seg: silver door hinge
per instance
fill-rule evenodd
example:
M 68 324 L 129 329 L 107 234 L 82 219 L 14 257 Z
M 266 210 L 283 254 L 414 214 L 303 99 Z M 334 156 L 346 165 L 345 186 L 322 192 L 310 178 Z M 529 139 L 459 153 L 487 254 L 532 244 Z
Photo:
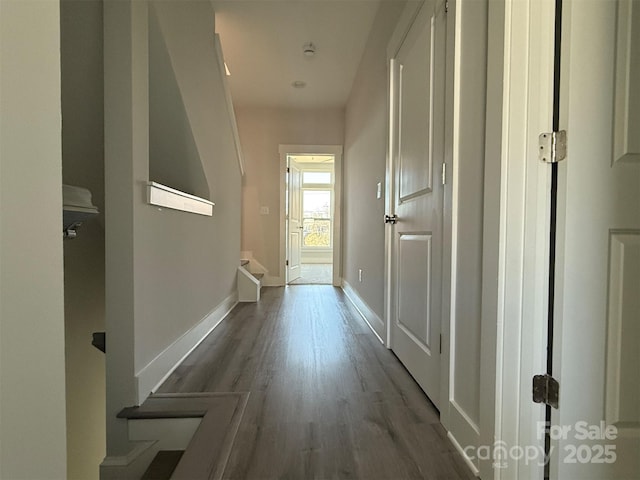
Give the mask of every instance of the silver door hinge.
M 533 403 L 543 403 L 551 406 L 556 409 L 558 409 L 559 399 L 559 382 L 550 375 L 546 374 L 542 375 L 535 375 L 533 378 Z
M 442 166 L 442 185 L 446 185 L 446 163 L 443 163 Z
M 445 13 L 448 13 L 449 9 L 449 1 L 447 0 L 445 2 Z
M 567 140 L 566 131 L 562 130 L 561 131 L 555 132 L 543 133 L 539 135 L 539 159 L 546 163 L 556 163 L 566 158 Z

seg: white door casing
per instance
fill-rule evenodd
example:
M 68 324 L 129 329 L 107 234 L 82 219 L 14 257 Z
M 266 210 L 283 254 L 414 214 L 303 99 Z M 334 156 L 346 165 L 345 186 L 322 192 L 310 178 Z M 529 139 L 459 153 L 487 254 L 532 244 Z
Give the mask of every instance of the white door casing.
M 567 157 L 558 167 L 558 255 L 556 265 L 555 335 L 553 349 L 554 376 L 560 383 L 559 409 L 553 411 L 551 479 L 605 479 L 614 480 L 640 478 L 640 3 L 636 0 L 564 1 L 563 22 L 560 128 L 567 131 L 568 142 Z M 584 429 L 600 432 L 606 438 L 584 439 Z
M 392 120 L 391 151 L 394 157 L 392 174 L 393 210 L 389 213 L 398 216 L 397 224 L 391 224 L 391 267 L 390 334 L 391 347 L 436 406 L 440 404 L 440 340 L 442 269 L 442 234 L 443 190 L 441 174 L 444 139 L 444 89 L 445 15 L 443 7 L 437 10 L 435 1 L 425 1 L 396 53 L 392 58 L 391 77 Z
M 280 160 L 280 213 L 279 217 L 280 231 L 279 248 L 280 268 L 276 275 L 266 277 L 268 286 L 281 286 L 287 284 L 285 263 L 289 239 L 287 232 L 287 225 L 285 208 L 287 201 L 287 159 L 289 155 L 334 155 L 334 182 L 333 186 L 334 194 L 332 228 L 333 286 L 341 286 L 342 282 L 341 274 L 342 270 L 342 237 L 341 230 L 342 208 L 342 161 L 343 145 L 296 145 L 280 144 L 279 148 Z
M 301 190 L 302 178 L 300 169 L 291 162 L 289 162 L 288 173 L 288 204 L 289 206 L 287 224 L 288 239 L 287 260 L 287 284 L 301 277 L 301 263 L 303 227 L 302 217 Z

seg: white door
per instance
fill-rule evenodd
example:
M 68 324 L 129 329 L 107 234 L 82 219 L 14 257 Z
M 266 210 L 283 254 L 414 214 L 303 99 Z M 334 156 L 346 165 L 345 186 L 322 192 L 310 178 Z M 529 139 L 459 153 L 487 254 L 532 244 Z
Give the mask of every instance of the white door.
M 392 125 L 393 177 L 394 189 L 393 212 L 397 217 L 397 223 L 393 224 L 391 263 L 392 272 L 391 293 L 391 348 L 437 407 L 440 397 L 440 349 L 442 266 L 442 234 L 443 190 L 441 174 L 443 159 L 444 125 L 444 88 L 445 16 L 443 8 L 436 9 L 436 2 L 426 0 L 392 62 L 392 106 L 394 118 Z
M 302 181 L 301 172 L 293 163 L 289 167 L 289 173 L 288 177 L 289 183 L 289 196 L 288 203 L 289 207 L 288 214 L 288 241 L 287 264 L 287 282 L 291 282 L 301 277 L 301 259 L 303 227 L 301 201 L 301 185 Z
M 553 411 L 551 479 L 640 479 L 640 0 L 582 0 L 563 3 L 563 20 L 560 128 L 567 131 L 568 140 L 567 159 L 559 164 L 558 255 L 556 265 L 556 287 L 553 372 L 560 384 L 559 409 Z

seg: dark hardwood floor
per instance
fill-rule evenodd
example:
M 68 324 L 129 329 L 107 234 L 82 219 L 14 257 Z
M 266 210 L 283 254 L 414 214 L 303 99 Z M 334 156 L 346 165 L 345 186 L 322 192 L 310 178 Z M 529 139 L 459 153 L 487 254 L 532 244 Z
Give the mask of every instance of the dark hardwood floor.
M 249 392 L 249 399 L 221 478 L 233 479 L 470 479 L 474 477 L 449 442 L 438 420 L 438 413 L 395 356 L 378 341 L 340 290 L 334 287 L 313 285 L 263 289 L 261 301 L 255 304 L 240 304 L 201 344 L 165 382 L 157 393 L 224 392 Z

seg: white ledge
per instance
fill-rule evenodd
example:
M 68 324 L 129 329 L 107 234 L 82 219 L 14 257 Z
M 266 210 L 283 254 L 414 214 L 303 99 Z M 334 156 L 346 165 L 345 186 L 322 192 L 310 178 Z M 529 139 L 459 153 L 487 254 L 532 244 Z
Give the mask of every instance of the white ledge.
M 213 216 L 213 211 L 214 203 L 210 201 L 166 186 L 155 182 L 148 182 L 148 200 L 149 204 L 172 209 L 208 216 Z

